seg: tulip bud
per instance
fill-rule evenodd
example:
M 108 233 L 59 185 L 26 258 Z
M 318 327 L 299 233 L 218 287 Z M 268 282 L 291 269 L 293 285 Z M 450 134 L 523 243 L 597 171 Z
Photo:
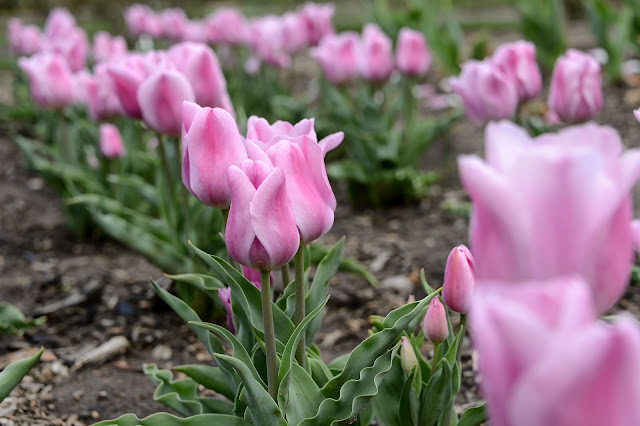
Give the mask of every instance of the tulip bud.
M 307 29 L 306 33 L 308 38 L 308 43 L 312 45 L 318 44 L 325 36 L 333 34 L 334 30 L 332 22 L 332 18 L 335 11 L 335 5 L 329 3 L 319 4 L 312 2 L 306 2 L 300 10 L 300 13 L 305 22 Z
M 359 67 L 361 76 L 365 79 L 371 81 L 383 81 L 388 79 L 392 72 L 394 67 L 394 62 L 392 54 L 392 43 L 389 37 L 375 24 L 366 24 L 363 30 L 361 50 Z
M 400 72 L 407 75 L 414 76 L 420 76 L 425 74 L 429 68 L 431 62 L 431 58 L 428 50 L 424 36 L 421 32 L 404 27 L 399 31 L 396 52 L 396 65 Z
M 179 135 L 182 127 L 182 106 L 184 101 L 195 101 L 195 95 L 192 88 L 187 79 L 182 73 L 171 70 L 159 70 L 144 81 L 137 90 L 137 98 L 145 123 L 153 130 L 171 135 Z
M 353 79 L 358 76 L 359 40 L 359 35 L 351 30 L 334 35 L 329 35 L 323 38 L 318 45 L 310 50 L 311 55 L 320 65 L 326 78 L 331 82 L 335 84 L 341 84 Z
M 436 295 L 431 301 L 427 309 L 423 324 L 423 331 L 428 340 L 434 343 L 440 343 L 444 341 L 448 338 L 449 334 L 446 311 L 444 306 Z
M 472 295 L 476 280 L 474 268 L 474 259 L 467 247 L 462 244 L 452 250 L 448 256 L 445 268 L 442 297 L 446 305 L 454 311 L 464 314 L 468 312 L 471 302 Z
M 599 112 L 602 107 L 603 101 L 600 64 L 590 55 L 574 49 L 570 49 L 557 60 L 554 66 L 549 93 L 549 108 L 564 122 L 581 122 L 589 119 Z
M 43 52 L 27 58 L 20 58 L 18 62 L 19 67 L 26 73 L 29 80 L 31 94 L 34 100 L 40 107 L 63 108 L 73 103 L 73 76 L 64 58 L 59 55 L 50 53 Z
M 220 288 L 218 291 L 218 296 L 223 304 L 227 314 L 227 325 L 229 330 L 233 333 L 235 333 L 235 328 L 233 323 L 233 319 L 231 303 L 230 298 L 230 288 L 226 287 L 227 288 Z
M 411 343 L 407 337 L 403 336 L 401 339 L 401 350 L 400 355 L 402 368 L 407 375 L 409 375 L 413 369 L 415 367 L 419 364 L 413 347 Z
M 228 181 L 232 198 L 225 235 L 228 251 L 232 258 L 241 264 L 262 271 L 274 270 L 289 262 L 294 256 L 300 246 L 300 238 L 294 215 L 292 202 L 287 191 L 284 172 L 279 168 L 273 168 L 261 161 L 245 160 L 240 167 L 230 166 L 228 170 Z
M 113 124 L 102 124 L 99 129 L 100 137 L 100 150 L 103 156 L 107 158 L 119 158 L 125 155 L 125 148 L 118 130 Z
M 519 100 L 523 101 L 535 98 L 540 92 L 542 80 L 540 71 L 535 58 L 536 54 L 535 44 L 525 41 L 518 41 L 512 43 L 502 44 L 494 53 L 491 60 L 502 72 L 514 81 L 518 92 Z

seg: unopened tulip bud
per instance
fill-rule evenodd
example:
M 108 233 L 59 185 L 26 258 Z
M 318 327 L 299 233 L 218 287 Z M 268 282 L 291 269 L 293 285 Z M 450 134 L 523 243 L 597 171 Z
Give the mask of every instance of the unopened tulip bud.
M 421 32 L 412 30 L 406 27 L 401 29 L 398 35 L 398 42 L 396 50 L 396 67 L 404 74 L 412 76 L 420 76 L 425 74 L 429 68 L 431 62 L 431 58 L 426 43 L 424 36 Z
M 403 336 L 401 339 L 401 350 L 400 354 L 402 367 L 406 374 L 410 374 L 414 367 L 418 365 L 418 361 L 415 352 L 411 343 L 407 337 Z
M 463 314 L 467 313 L 470 307 L 473 289 L 476 281 L 473 257 L 466 246 L 460 245 L 452 250 L 449 254 L 445 268 L 442 296 L 445 303 L 452 310 Z
M 229 330 L 233 333 L 235 333 L 235 328 L 233 323 L 233 319 L 231 303 L 230 296 L 230 288 L 222 288 L 218 290 L 218 296 L 223 304 L 227 314 L 227 325 Z
M 440 343 L 444 341 L 448 338 L 449 334 L 446 311 L 444 306 L 436 295 L 431 301 L 427 309 L 423 324 L 423 331 L 428 340 L 434 343 Z
M 99 129 L 100 137 L 100 150 L 103 156 L 107 158 L 119 158 L 125 155 L 125 149 L 118 128 L 111 124 L 102 124 Z

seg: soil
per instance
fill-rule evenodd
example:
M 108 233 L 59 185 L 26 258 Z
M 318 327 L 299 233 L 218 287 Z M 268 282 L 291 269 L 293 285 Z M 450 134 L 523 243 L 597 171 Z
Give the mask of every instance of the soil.
M 0 339 L 0 368 L 13 359 L 29 354 L 42 345 L 46 348 L 45 355 L 25 380 L 0 406 L 0 419 L 28 425 L 87 424 L 134 411 L 139 417 L 169 409 L 153 400 L 154 386 L 142 372 L 142 364 L 155 362 L 163 369 L 186 363 L 209 363 L 210 359 L 193 333 L 154 293 L 148 281 L 148 277 L 161 278 L 162 273 L 144 258 L 111 241 L 78 241 L 65 227 L 61 200 L 42 180 L 27 169 L 16 146 L 8 139 L 6 130 L 0 130 L 0 231 L 0 300 L 12 303 L 28 315 L 35 316 L 73 295 L 80 297 L 82 302 L 48 313 L 46 323 L 22 335 Z M 360 278 L 340 272 L 332 281 L 330 301 L 316 341 L 327 361 L 349 351 L 367 336 L 369 314 L 383 315 L 405 303 L 412 294 L 419 298 L 423 294 L 418 281 L 420 268 L 424 268 L 429 283 L 435 287 L 441 286 L 446 258 L 452 247 L 467 242 L 467 220 L 446 207 L 458 204 L 467 198 L 456 177 L 455 158 L 459 153 L 482 153 L 482 129 L 461 119 L 447 136 L 436 141 L 425 153 L 424 164 L 427 169 L 444 164 L 448 167 L 443 180 L 432 188 L 432 194 L 418 206 L 398 207 L 387 210 L 362 210 L 351 207 L 341 184 L 333 185 L 339 201 L 334 228 L 319 242 L 329 245 L 346 235 L 345 255 L 356 259 L 370 267 L 382 284 L 374 288 Z M 612 86 L 605 91 L 605 108 L 596 120 L 618 128 L 627 146 L 640 146 L 640 128 L 631 111 L 640 105 L 640 89 Z M 80 355 L 118 336 L 124 336 L 130 344 L 116 355 L 95 364 L 74 368 Z M 473 378 L 471 352 L 467 339 L 463 356 L 463 389 L 457 401 L 459 407 L 467 406 L 481 399 Z M 637 318 L 640 295 L 637 285 L 631 285 L 618 309 L 630 310 Z

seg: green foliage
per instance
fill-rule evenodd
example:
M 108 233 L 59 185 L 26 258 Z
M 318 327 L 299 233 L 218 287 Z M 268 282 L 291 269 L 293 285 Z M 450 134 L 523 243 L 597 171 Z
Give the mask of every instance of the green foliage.
M 29 329 L 40 325 L 46 321 L 46 317 L 43 316 L 35 319 L 26 317 L 21 311 L 11 304 L 4 302 L 0 302 L 0 335 L 11 335 L 20 334 Z
M 30 370 L 39 360 L 45 348 L 43 348 L 33 356 L 24 359 L 12 362 L 0 372 L 0 402 L 2 402 L 27 374 Z
M 538 59 L 547 70 L 551 70 L 556 59 L 566 50 L 565 21 L 564 9 L 562 0 L 542 0 L 534 2 L 527 0 L 517 0 L 516 5 L 520 13 L 520 29 L 525 39 L 535 42 Z
M 212 425 L 221 426 L 248 426 L 252 424 L 239 417 L 229 415 L 217 414 L 204 414 L 193 416 L 186 418 L 180 418 L 168 413 L 156 413 L 141 419 L 133 414 L 126 414 L 116 419 L 103 421 L 95 424 L 92 426 L 208 426 Z

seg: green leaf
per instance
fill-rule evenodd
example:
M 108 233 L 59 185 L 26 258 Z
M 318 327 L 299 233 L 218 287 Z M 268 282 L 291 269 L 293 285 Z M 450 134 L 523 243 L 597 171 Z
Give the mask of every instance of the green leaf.
M 229 400 L 233 401 L 235 397 L 235 392 L 228 384 L 224 374 L 219 367 L 215 367 L 206 365 L 189 364 L 176 367 L 174 369 L 187 375 L 196 382 L 213 391 L 228 398 Z
M 434 373 L 426 387 L 421 398 L 421 408 L 419 418 L 419 424 L 422 426 L 431 426 L 435 425 L 440 417 L 444 412 L 447 407 L 452 391 L 451 386 L 452 368 L 448 361 L 443 358 L 439 364 L 440 368 Z
M 21 334 L 25 330 L 40 325 L 46 321 L 46 317 L 43 316 L 35 319 L 25 317 L 21 311 L 11 304 L 4 302 L 0 302 L 0 335 L 8 335 Z
M 351 258 L 341 258 L 339 267 L 339 271 L 352 273 L 365 279 L 370 285 L 375 286 L 379 285 L 378 281 L 368 268 L 364 265 L 356 260 Z M 328 249 L 318 244 L 310 244 L 308 247 L 310 251 L 310 263 L 315 264 L 319 264 L 328 253 Z
M 314 416 L 317 412 L 318 408 L 325 399 L 318 386 L 311 376 L 301 367 L 297 363 L 292 365 L 290 376 L 290 384 L 287 391 L 288 394 L 286 399 L 292 402 L 284 408 L 287 422 L 292 425 L 297 425 L 305 419 Z M 279 398 L 282 396 L 279 391 Z
M 338 398 L 342 385 L 349 380 L 356 378 L 362 369 L 373 364 L 376 359 L 387 351 L 395 342 L 408 325 L 426 308 L 431 299 L 437 295 L 439 291 L 435 291 L 419 302 L 414 302 L 401 307 L 388 314 L 383 323 L 386 328 L 370 336 L 356 347 L 351 353 L 346 363 L 344 368 L 340 374 L 328 382 L 322 390 L 323 394 L 328 398 Z
M 398 419 L 402 425 L 413 425 L 418 426 L 418 412 L 419 408 L 418 397 L 414 388 L 413 383 L 415 377 L 420 374 L 418 368 L 414 367 L 402 388 L 400 400 L 400 405 L 398 411 Z
M 224 284 L 217 278 L 209 275 L 196 273 L 185 274 L 173 275 L 165 274 L 166 277 L 174 281 L 188 284 L 203 291 L 210 298 L 215 301 L 219 300 L 217 290 L 221 288 L 225 288 Z
M 334 358 L 328 365 L 329 369 L 333 372 L 337 374 L 343 370 L 349 358 L 350 354 L 351 353 L 347 353 Z
M 488 421 L 485 411 L 485 401 L 476 406 L 469 408 L 463 412 L 458 423 L 458 426 L 478 426 Z
M 373 408 L 376 418 L 381 426 L 405 426 L 400 421 L 398 414 L 400 406 L 401 394 L 397 391 L 402 388 L 406 380 L 406 376 L 401 366 L 400 357 L 395 357 L 391 368 L 380 385 L 376 396 L 372 398 L 370 404 Z
M 324 301 L 305 317 L 295 329 L 285 347 L 283 352 L 278 374 L 278 380 L 279 384 L 278 393 L 278 399 L 279 405 L 286 413 L 289 403 L 289 387 L 291 378 L 290 373 L 294 360 L 295 352 L 302 334 L 323 309 L 329 299 L 328 295 Z
M 140 419 L 134 414 L 126 414 L 115 419 L 102 421 L 92 426 L 209 426 L 213 425 L 218 426 L 250 426 L 250 423 L 239 417 L 221 414 L 204 414 L 193 416 L 186 418 L 180 418 L 168 413 L 156 413 L 147 417 Z
M 123 187 L 127 187 L 137 192 L 140 197 L 156 208 L 160 208 L 158 197 L 158 189 L 154 186 L 150 184 L 141 177 L 133 174 L 120 174 L 116 175 L 109 175 L 106 179 L 110 182 Z
M 376 359 L 371 366 L 362 369 L 359 373 L 358 377 L 348 381 L 342 386 L 338 399 L 326 398 L 320 405 L 315 416 L 311 418 L 306 419 L 300 423 L 300 426 L 321 426 L 330 425 L 334 422 L 343 422 L 350 423 L 359 414 L 370 399 L 377 394 L 379 386 L 385 375 L 390 369 L 392 365 L 393 359 L 398 349 L 398 345 L 394 348 L 387 351 Z
M 333 376 L 331 372 L 328 367 L 324 363 L 320 355 L 314 352 L 308 347 L 306 348 L 307 358 L 307 368 L 310 370 L 312 378 L 319 387 L 323 387 Z
M 198 390 L 199 383 L 190 378 L 173 380 L 173 375 L 170 370 L 160 369 L 154 364 L 148 364 L 144 366 L 144 372 L 152 381 L 157 387 L 154 393 L 154 399 L 173 409 L 181 415 L 186 416 L 208 413 L 233 414 L 233 405 L 224 401 L 211 398 L 201 397 Z
M 257 425 L 266 426 L 286 426 L 287 424 L 280 410 L 265 388 L 263 384 L 257 381 L 248 367 L 241 361 L 233 357 L 221 354 L 214 354 L 217 360 L 226 362 L 234 368 L 240 377 L 245 387 L 244 389 L 247 394 L 246 402 L 252 419 Z
M 33 356 L 21 360 L 15 361 L 6 366 L 2 372 L 0 372 L 0 402 L 2 402 L 27 374 L 30 370 L 39 360 L 45 348 L 43 348 Z

